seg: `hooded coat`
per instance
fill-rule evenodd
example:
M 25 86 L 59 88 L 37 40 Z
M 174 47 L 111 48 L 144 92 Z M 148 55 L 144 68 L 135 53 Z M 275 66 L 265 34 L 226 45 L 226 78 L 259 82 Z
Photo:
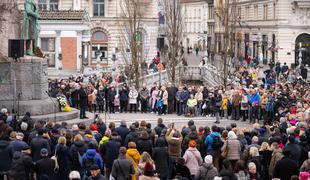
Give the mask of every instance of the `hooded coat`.
M 183 140 L 182 136 L 178 138 L 174 137 L 173 136 L 173 132 L 171 128 L 166 134 L 166 136 L 165 134 L 166 140 L 168 144 L 168 150 L 169 156 L 171 156 L 180 157 L 181 155 L 181 150 L 182 138 Z
M 133 148 L 129 148 L 128 150 L 127 148 L 126 157 L 126 158 L 132 162 L 135 172 L 137 171 L 139 162 L 140 160 L 140 156 L 141 158 L 140 154 L 138 150 Z M 136 180 L 136 176 L 134 175 L 132 175 L 132 180 Z
M 203 164 L 199 169 L 197 172 L 196 176 L 195 177 L 196 180 L 213 180 L 218 174 L 218 170 L 214 167 L 212 163 L 211 164 L 203 163 Z
M 84 142 L 82 141 L 77 141 L 73 143 L 70 148 L 69 151 L 70 156 L 71 160 L 71 169 L 73 170 L 77 170 L 77 171 L 81 170 L 81 166 L 79 160 L 83 155 L 86 151 L 87 148 Z
M 8 171 L 10 169 L 12 162 L 13 155 L 13 151 L 12 146 L 11 146 L 9 141 L 4 140 L 0 140 L 0 171 Z
M 10 172 L 10 179 L 26 180 L 30 180 L 30 173 L 32 169 L 33 171 L 34 165 L 34 164 L 31 157 L 25 153 L 19 152 L 18 151 L 14 153 L 13 158 L 12 164 Z
M 160 178 L 165 179 L 168 177 L 168 173 L 167 168 L 168 170 L 168 164 L 169 158 L 168 149 L 164 140 L 165 139 L 159 138 L 156 143 L 157 147 L 156 146 L 153 150 L 152 159 L 153 159 L 155 163 L 156 171 L 158 173 Z
M 114 160 L 118 158 L 119 152 L 120 146 L 121 148 L 121 143 L 117 140 L 119 139 L 118 136 L 111 136 L 108 142 L 104 143 L 101 147 L 100 145 L 100 152 L 103 158 L 103 160 L 105 164 L 105 166 L 111 170 L 113 165 Z

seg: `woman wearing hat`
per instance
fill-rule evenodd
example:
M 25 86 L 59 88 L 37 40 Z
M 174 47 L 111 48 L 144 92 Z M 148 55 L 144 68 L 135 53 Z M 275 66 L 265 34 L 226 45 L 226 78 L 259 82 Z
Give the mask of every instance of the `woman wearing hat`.
M 200 152 L 197 150 L 196 146 L 196 142 L 194 140 L 190 140 L 189 143 L 189 148 L 188 148 L 183 156 L 183 157 L 185 161 L 185 165 L 189 168 L 192 178 L 194 179 L 196 174 L 199 169 L 200 166 L 203 162 Z

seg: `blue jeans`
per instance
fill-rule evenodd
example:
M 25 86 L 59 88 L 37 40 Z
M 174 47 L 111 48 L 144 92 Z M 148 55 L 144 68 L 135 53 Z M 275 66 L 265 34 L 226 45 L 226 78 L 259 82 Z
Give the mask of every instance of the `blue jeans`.
M 181 115 L 184 114 L 184 110 L 185 106 L 184 102 L 180 102 L 179 105 L 179 112 L 178 110 L 179 114 L 177 115 Z

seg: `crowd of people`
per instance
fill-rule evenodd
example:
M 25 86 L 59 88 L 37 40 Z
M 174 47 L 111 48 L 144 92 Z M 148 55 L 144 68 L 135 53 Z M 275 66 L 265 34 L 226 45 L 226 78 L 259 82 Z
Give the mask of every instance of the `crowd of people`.
M 182 86 L 176 87 L 171 84 L 163 86 L 155 85 L 149 90 L 144 84 L 141 89 L 137 89 L 133 86 L 129 87 L 126 83 L 115 84 L 110 77 L 102 78 L 94 75 L 87 80 L 81 77 L 58 80 L 51 80 L 49 84 L 50 95 L 54 97 L 61 96 L 66 98 L 69 105 L 80 110 L 80 119 L 87 118 L 85 111 L 100 112 L 91 124 L 81 123 L 68 126 L 65 122 L 61 123 L 38 121 L 34 123 L 29 112 L 20 120 L 4 108 L 0 111 L 0 180 L 7 178 L 14 180 L 76 180 L 80 179 L 99 180 L 109 179 L 122 180 L 159 180 L 170 180 L 174 179 L 183 180 L 211 180 L 215 179 L 232 180 L 267 180 L 271 179 L 290 180 L 308 180 L 310 176 L 310 101 L 309 81 L 301 75 L 301 68 L 289 68 L 287 64 L 265 67 L 257 65 L 247 68 L 239 68 L 235 73 L 231 82 L 225 89 L 221 86 L 212 88 L 206 87 Z M 232 119 L 231 125 L 226 127 L 218 125 L 196 127 L 194 120 L 189 120 L 186 126 L 178 130 L 173 124 L 165 124 L 160 115 L 156 126 L 152 127 L 151 123 L 145 121 L 137 122 L 127 125 L 123 119 L 118 127 L 113 121 L 106 125 L 100 116 L 102 112 L 115 113 L 138 113 L 155 113 L 162 115 L 173 113 L 190 117 L 197 116 L 212 116 L 216 119 L 215 123 L 220 123 L 220 118 Z M 252 128 L 237 127 L 235 121 L 247 121 L 253 124 Z
M 186 126 L 181 129 L 175 128 L 174 123 L 165 125 L 163 119 L 159 118 L 155 127 L 146 121 L 134 122 L 128 126 L 124 120 L 117 127 L 113 121 L 106 125 L 99 116 L 89 125 L 83 123 L 75 124 L 70 127 L 64 122 L 60 123 L 38 121 L 34 123 L 29 112 L 20 121 L 16 120 L 6 109 L 2 109 L 0 119 L 0 179 L 23 180 L 77 180 L 81 179 L 96 180 L 129 180 L 211 180 L 215 179 L 232 180 L 267 180 L 271 179 L 290 180 L 308 180 L 310 176 L 310 129 L 309 114 L 303 114 L 304 120 L 300 119 L 294 124 L 287 116 L 281 117 L 280 122 L 276 121 L 271 125 L 261 125 L 255 122 L 252 128 L 237 127 L 236 122 L 226 127 L 221 127 L 216 125 L 196 127 L 194 120 L 189 120 Z

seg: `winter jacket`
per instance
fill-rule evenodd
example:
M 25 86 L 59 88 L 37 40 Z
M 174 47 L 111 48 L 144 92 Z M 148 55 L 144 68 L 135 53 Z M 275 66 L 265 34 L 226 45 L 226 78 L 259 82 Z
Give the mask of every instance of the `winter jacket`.
M 82 160 L 81 164 L 82 168 L 86 168 L 85 165 L 87 164 L 85 164 L 88 158 L 89 159 L 94 159 L 94 163 L 101 169 L 103 168 L 103 162 L 100 156 L 96 151 L 95 149 L 88 149 L 84 155 L 82 156 Z
M 108 91 L 107 98 L 109 102 L 114 102 L 115 97 L 116 93 L 116 91 L 115 90 L 111 90 L 111 89 Z
M 146 138 L 143 138 L 141 136 L 137 142 L 137 148 L 140 154 L 144 153 L 142 152 L 148 152 L 151 156 L 152 152 L 152 141 Z
M 310 172 L 310 159 L 306 159 L 308 160 L 305 160 L 300 168 L 300 172 Z
M 80 159 L 83 155 L 86 152 L 87 148 L 84 142 L 82 141 L 75 141 L 71 146 L 69 150 L 69 152 L 71 163 L 71 169 L 74 170 L 80 171 L 81 170 Z
M 192 132 L 191 132 L 187 135 L 185 137 L 182 144 L 182 149 L 184 153 L 185 151 L 188 147 L 188 144 L 190 140 L 194 140 L 196 143 L 196 147 L 199 151 L 200 149 L 201 148 L 203 143 L 201 138 L 196 131 Z
M 125 141 L 124 143 L 126 143 L 123 145 L 127 146 L 129 142 L 133 141 L 133 142 L 137 143 L 137 142 L 139 138 L 139 134 L 135 131 L 133 131 L 129 132 L 130 133 L 126 136 Z
M 128 93 L 130 93 L 126 90 L 123 90 L 123 89 L 119 91 L 120 101 L 128 101 Z
M 169 156 L 168 152 L 168 148 L 167 148 L 164 140 L 162 139 L 158 139 L 156 143 L 157 147 L 154 148 L 152 154 L 152 159 L 153 159 L 155 163 L 156 171 L 159 175 L 160 178 L 167 178 L 168 176 L 168 170 L 167 172 L 168 166 Z
M 154 129 L 155 133 L 159 136 L 161 135 L 162 130 L 166 128 L 167 127 L 163 124 L 158 124 Z
M 59 169 L 56 175 L 56 179 L 61 179 L 66 180 L 70 178 L 68 178 L 70 171 L 70 166 L 69 161 L 70 163 L 69 151 L 68 147 L 61 144 L 58 144 L 56 147 L 56 155 L 59 167 Z
M 101 147 L 100 145 L 100 152 L 103 158 L 103 160 L 105 164 L 105 166 L 111 170 L 113 165 L 114 160 L 118 158 L 119 152 L 120 146 L 121 148 L 121 143 L 117 140 L 119 139 L 118 136 L 111 136 L 108 142 L 104 143 Z
M 39 160 L 35 163 L 35 171 L 37 174 L 38 179 L 43 178 L 41 177 L 46 176 L 50 178 L 51 180 L 54 175 L 55 163 L 55 161 L 47 157 L 45 157 Z
M 171 128 L 166 134 L 165 137 L 168 144 L 168 150 L 169 156 L 173 156 L 180 157 L 181 155 L 181 148 L 182 138 L 183 140 L 182 136 L 178 138 L 174 137 L 173 136 L 174 130 L 173 132 Z
M 282 149 L 278 148 L 280 149 L 273 150 L 275 151 L 272 153 L 271 161 L 270 159 L 269 171 L 269 175 L 272 176 L 272 174 L 276 165 L 277 162 L 282 159 L 283 155 L 282 154 Z
M 222 151 L 227 147 L 228 147 L 228 151 L 226 159 L 233 160 L 239 160 L 241 155 L 241 148 L 239 140 L 235 139 L 229 139 L 225 141 L 223 147 L 222 146 Z
M 183 154 L 184 161 L 185 159 L 185 164 L 189 169 L 191 173 L 191 175 L 196 175 L 200 166 L 201 164 L 202 166 L 203 161 L 201 157 L 201 155 L 199 151 L 195 148 L 189 147 L 186 151 L 184 155 Z
M 277 162 L 273 172 L 273 178 L 280 178 L 282 180 L 290 180 L 292 175 L 299 175 L 299 171 L 298 164 L 294 161 L 288 158 L 285 158 L 284 156 L 284 158 L 280 160 Z
M 188 167 L 184 165 L 176 164 L 172 171 L 172 178 L 168 179 L 171 180 L 175 178 L 176 178 L 176 176 L 184 178 L 188 178 L 185 180 L 191 180 L 191 175 L 190 171 Z
M 298 164 L 299 164 L 299 162 L 301 155 L 301 149 L 299 145 L 295 143 L 288 143 L 284 149 L 284 150 L 288 150 L 292 153 L 291 154 L 290 158 L 293 160 Z
M 121 142 L 122 146 L 126 146 L 128 144 L 125 144 L 125 141 L 126 137 L 129 133 L 130 132 L 126 125 L 120 125 L 120 126 L 116 128 L 116 131 L 121 138 Z
M 218 174 L 218 170 L 212 165 L 214 164 L 209 164 L 203 163 L 203 164 L 199 169 L 197 172 L 196 177 L 195 175 L 195 180 L 213 180 Z
M 215 156 L 219 156 L 221 148 L 215 149 L 212 147 L 214 141 L 214 137 L 216 136 L 219 137 L 219 141 L 220 139 L 219 143 L 222 143 L 221 136 L 218 132 L 213 132 L 207 136 L 204 141 L 204 143 L 207 148 L 207 152 Z
M 150 95 L 149 91 L 147 90 L 149 89 L 141 89 L 139 95 L 140 93 L 140 95 L 141 100 L 148 100 L 148 98 Z
M 223 168 L 220 172 L 220 178 L 221 176 L 223 180 L 238 180 L 236 176 L 232 170 L 231 169 L 227 169 Z
M 14 152 L 16 151 L 20 151 L 28 144 L 24 141 L 20 140 L 13 140 L 15 141 L 11 141 L 10 144 Z
M 34 164 L 31 157 L 28 155 L 24 153 L 17 151 L 15 152 L 14 152 L 12 164 L 11 169 L 9 173 L 11 178 L 9 179 L 20 180 L 30 180 L 30 173 L 34 168 Z
M 125 158 L 127 157 L 123 156 L 120 156 L 119 158 L 114 161 L 112 169 L 111 174 L 114 178 L 114 179 L 121 180 L 127 180 L 128 178 L 131 174 L 135 174 L 135 171 L 133 165 L 131 161 Z
M 11 146 L 9 141 L 4 140 L 0 140 L 0 171 L 8 171 L 11 167 L 13 155 L 13 150 L 12 146 Z
M 126 159 L 130 160 L 133 166 L 135 173 L 138 169 L 138 165 L 141 157 L 140 154 L 137 149 L 136 149 L 131 148 L 127 149 L 126 155 Z M 130 176 L 132 177 L 132 180 L 136 180 L 136 176 L 134 175 Z
M 246 172 L 242 170 L 241 170 L 237 173 L 235 173 L 236 176 L 238 180 L 249 180 L 250 178 L 249 174 Z
M 31 147 L 32 157 L 35 162 L 41 158 L 40 152 L 42 148 L 44 148 L 48 149 L 48 152 L 51 153 L 50 146 L 49 142 L 41 136 L 36 136 L 36 137 L 32 139 L 30 145 Z

